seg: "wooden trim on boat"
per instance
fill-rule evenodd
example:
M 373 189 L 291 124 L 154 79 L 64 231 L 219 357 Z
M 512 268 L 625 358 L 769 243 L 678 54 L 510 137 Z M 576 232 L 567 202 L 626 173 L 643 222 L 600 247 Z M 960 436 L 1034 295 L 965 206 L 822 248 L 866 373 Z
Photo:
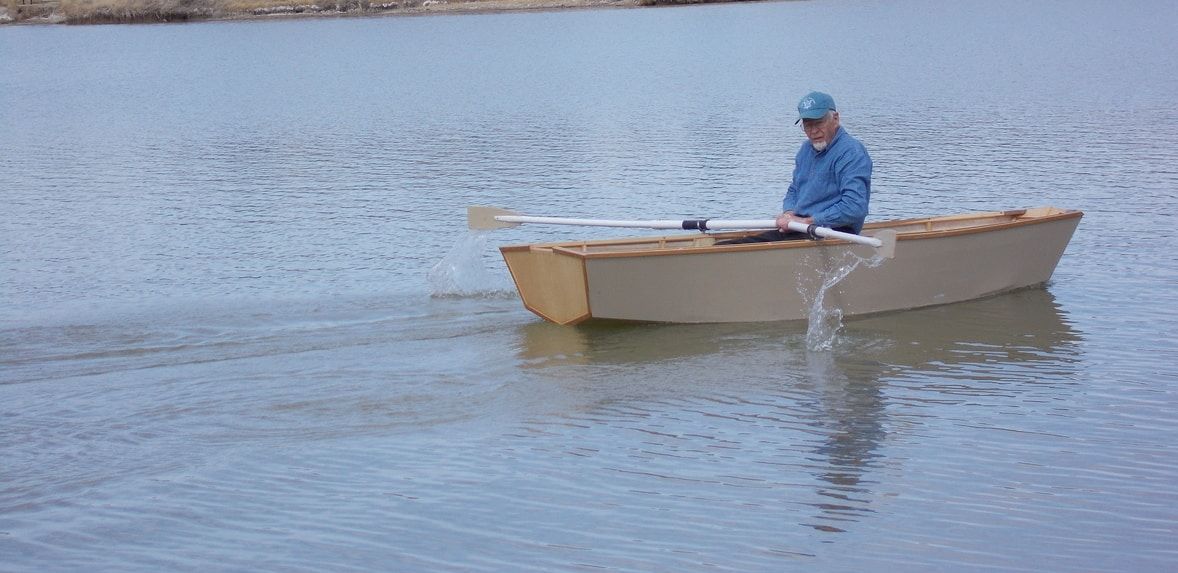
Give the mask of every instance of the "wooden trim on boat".
M 897 233 L 897 240 L 923 240 L 1006 230 L 1014 228 L 1082 217 L 1083 212 L 1075 210 L 1059 210 L 1052 208 L 1038 208 L 1012 211 L 920 219 L 908 221 L 894 221 L 864 226 L 864 230 L 885 229 L 895 229 Z M 992 223 L 954 228 L 933 229 L 932 226 L 940 223 L 987 218 L 1000 219 Z M 903 228 L 913 224 L 924 224 L 929 229 L 921 231 L 907 231 Z M 1044 214 L 1021 218 L 1029 212 L 1039 210 Z M 1001 218 L 1010 219 L 1003 222 Z
M 747 235 L 740 231 L 734 232 L 676 236 L 657 236 L 527 245 L 500 247 L 504 253 L 515 250 L 544 249 L 577 259 L 646 256 L 670 256 L 688 253 L 695 254 L 740 251 L 753 251 L 779 249 L 812 248 L 816 244 L 808 241 L 791 241 L 729 245 L 713 245 L 714 240 Z M 864 231 L 891 229 L 897 230 L 897 241 L 922 240 L 997 231 L 1023 226 L 1081 217 L 1082 211 L 1057 209 L 1053 207 L 1036 208 L 874 222 L 864 225 Z M 951 226 L 957 222 L 993 219 L 993 222 L 962 226 Z M 846 241 L 825 239 L 823 245 L 848 245 Z

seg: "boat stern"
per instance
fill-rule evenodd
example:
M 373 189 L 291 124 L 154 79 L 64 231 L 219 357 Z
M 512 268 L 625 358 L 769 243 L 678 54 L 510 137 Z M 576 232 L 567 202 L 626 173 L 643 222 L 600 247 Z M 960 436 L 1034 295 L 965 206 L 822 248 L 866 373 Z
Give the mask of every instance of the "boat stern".
M 532 312 L 549 321 L 562 325 L 575 324 L 590 318 L 584 258 L 567 249 L 551 245 L 520 245 L 500 247 L 501 251 L 525 307 Z

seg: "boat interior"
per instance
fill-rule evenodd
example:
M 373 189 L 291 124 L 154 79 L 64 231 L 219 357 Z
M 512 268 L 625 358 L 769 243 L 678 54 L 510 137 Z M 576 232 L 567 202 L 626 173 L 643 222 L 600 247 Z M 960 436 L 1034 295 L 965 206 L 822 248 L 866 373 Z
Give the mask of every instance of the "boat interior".
M 1081 212 L 1046 206 L 1034 208 L 873 222 L 864 226 L 863 235 L 869 236 L 880 229 L 896 230 L 898 241 L 1001 229 L 1013 225 L 1029 224 L 1059 218 L 1079 216 Z M 719 240 L 747 235 L 750 231 L 703 233 L 664 236 L 636 237 L 586 241 L 571 241 L 501 247 L 505 250 L 553 251 L 582 256 L 586 255 L 650 251 L 655 252 L 708 248 L 717 250 L 759 248 L 805 248 L 815 244 L 807 241 L 745 244 L 722 246 L 714 245 Z

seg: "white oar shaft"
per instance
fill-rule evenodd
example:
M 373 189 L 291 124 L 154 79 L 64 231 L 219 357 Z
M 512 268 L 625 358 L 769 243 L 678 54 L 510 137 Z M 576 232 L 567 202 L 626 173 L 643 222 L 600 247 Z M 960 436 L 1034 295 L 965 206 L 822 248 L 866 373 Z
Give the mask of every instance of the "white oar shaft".
M 788 225 L 789 230 L 805 233 L 812 233 L 817 236 L 831 238 L 840 239 L 855 243 L 878 247 L 882 246 L 883 242 L 879 239 L 848 233 L 837 231 L 824 227 L 809 225 L 803 223 L 791 221 Z
M 582 226 L 613 227 L 655 229 L 683 229 L 683 221 L 663 220 L 621 220 L 568 218 L 533 216 L 511 215 L 494 216 L 495 220 L 507 223 L 530 224 L 544 224 Z
M 656 229 L 724 230 L 745 229 L 751 230 L 762 229 L 777 229 L 776 223 L 773 219 L 753 220 L 723 220 L 717 219 L 695 220 L 624 220 L 590 219 L 513 215 L 498 215 L 493 218 L 503 223 L 524 224 L 541 224 Z M 879 248 L 883 244 L 879 239 L 836 231 L 828 228 L 808 225 L 796 222 L 789 222 L 789 228 L 794 231 L 805 233 L 812 233 L 817 236 L 839 239 Z

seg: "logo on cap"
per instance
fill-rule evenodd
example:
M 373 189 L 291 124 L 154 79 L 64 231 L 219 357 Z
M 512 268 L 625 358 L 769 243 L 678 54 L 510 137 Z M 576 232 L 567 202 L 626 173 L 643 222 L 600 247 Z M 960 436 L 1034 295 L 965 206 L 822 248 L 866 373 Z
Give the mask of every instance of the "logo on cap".
M 803 99 L 800 105 L 800 109 L 809 109 L 815 105 L 815 101 L 812 97 L 808 97 Z

